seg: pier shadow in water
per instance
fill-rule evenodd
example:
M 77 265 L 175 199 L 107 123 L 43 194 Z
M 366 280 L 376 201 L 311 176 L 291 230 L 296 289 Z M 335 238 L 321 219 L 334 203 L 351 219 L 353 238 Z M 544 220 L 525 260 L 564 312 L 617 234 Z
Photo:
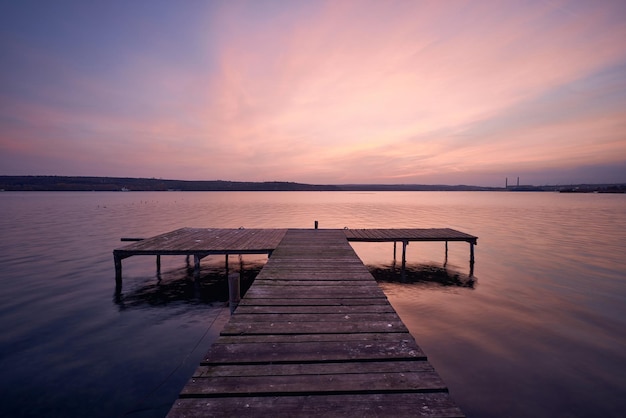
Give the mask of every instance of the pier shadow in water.
M 186 267 L 166 271 L 151 277 L 134 277 L 124 278 L 124 286 L 122 290 L 116 290 L 114 297 L 114 303 L 118 305 L 120 309 L 125 309 L 166 306 L 175 303 L 218 305 L 225 305 L 229 299 L 228 281 L 226 271 L 223 266 L 203 265 L 201 269 L 199 277 L 195 277 L 193 269 Z M 257 263 L 253 264 L 246 264 L 244 270 L 230 269 L 229 273 L 240 273 L 240 288 L 242 297 L 252 284 L 264 264 Z
M 407 264 L 405 268 L 405 274 L 403 278 L 401 269 L 398 265 L 394 264 L 388 265 L 367 265 L 367 268 L 377 281 L 390 283 L 425 284 L 436 284 L 447 287 L 450 286 L 474 289 L 477 280 L 475 276 L 469 274 L 465 274 L 450 268 L 434 264 Z

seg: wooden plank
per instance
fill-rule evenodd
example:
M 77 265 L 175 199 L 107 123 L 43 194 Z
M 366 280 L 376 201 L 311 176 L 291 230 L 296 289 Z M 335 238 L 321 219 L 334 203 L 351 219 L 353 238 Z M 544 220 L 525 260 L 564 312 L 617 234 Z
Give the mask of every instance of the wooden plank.
M 327 314 L 331 313 L 340 314 L 373 313 L 379 314 L 382 313 L 396 313 L 389 304 L 381 305 L 366 305 L 344 306 L 330 306 L 326 305 L 318 306 L 311 306 L 307 305 L 301 306 L 263 306 L 251 305 L 239 306 L 236 311 L 236 315 L 245 314 L 285 314 L 298 313 Z
M 374 305 L 388 305 L 389 303 L 386 297 L 366 298 L 351 298 L 343 297 L 343 295 L 321 299 L 295 299 L 291 298 L 287 299 L 282 298 L 278 299 L 255 299 L 251 297 L 246 293 L 245 298 L 241 300 L 239 307 L 251 305 L 258 306 L 343 306 Z
M 231 323 L 244 323 L 267 322 L 275 323 L 280 322 L 292 322 L 302 324 L 308 322 L 364 322 L 383 321 L 396 322 L 401 320 L 395 312 L 391 313 L 303 313 L 299 312 L 293 313 L 264 313 L 246 314 L 239 311 L 231 318 Z
M 345 393 L 416 392 L 442 392 L 446 390 L 444 383 L 431 367 L 429 370 L 394 372 L 390 371 L 374 373 L 351 373 L 317 374 L 279 376 L 265 375 L 261 376 L 205 377 L 194 377 L 181 393 L 180 397 L 202 397 L 214 395 L 223 395 L 246 394 L 246 396 L 265 395 L 296 395 L 338 393 Z
M 348 333 L 344 334 L 338 333 L 333 334 L 298 334 L 254 335 L 220 336 L 213 345 L 226 344 L 244 344 L 249 343 L 270 344 L 278 342 L 283 343 L 318 342 L 334 342 L 357 341 L 365 342 L 368 344 L 375 344 L 379 342 L 392 342 L 396 345 L 417 345 L 411 335 L 407 333 Z
M 222 330 L 221 335 L 279 334 L 306 334 L 317 333 L 324 334 L 341 333 L 404 332 L 408 332 L 407 327 L 399 320 L 394 321 L 371 321 L 366 323 L 342 322 L 337 321 L 320 323 L 309 322 L 299 323 L 290 322 L 260 323 L 241 323 L 230 321 Z
M 389 361 L 347 362 L 305 363 L 292 363 L 242 364 L 199 366 L 191 377 L 222 377 L 266 376 L 319 375 L 352 374 L 375 373 L 389 373 L 419 372 L 424 371 L 433 372 L 434 368 L 428 362 L 420 360 L 393 360 Z
M 362 361 L 399 359 L 408 360 L 425 360 L 426 356 L 414 341 L 401 339 L 396 341 L 372 340 L 359 341 L 355 340 L 350 341 L 292 342 L 256 343 L 252 342 L 243 344 L 235 342 L 231 344 L 214 344 L 201 364 L 235 364 L 297 362 L 346 361 Z
M 358 293 L 363 293 L 369 295 L 374 295 L 379 296 L 384 294 L 381 288 L 374 282 L 360 282 L 356 284 L 348 282 L 341 282 L 335 281 L 330 283 L 326 282 L 319 284 L 309 281 L 300 281 L 296 278 L 291 280 L 283 280 L 283 286 L 273 283 L 265 281 L 260 281 L 255 283 L 254 290 L 249 294 L 262 293 L 280 293 L 284 290 L 293 294 L 298 291 L 303 292 L 318 292 L 325 295 L 339 294 L 343 296 L 344 292 L 352 295 Z
M 365 282 L 369 281 L 371 275 L 369 271 L 365 272 L 341 272 L 336 270 L 327 272 L 323 271 L 314 271 L 299 272 L 296 267 L 289 269 L 285 269 L 277 273 L 272 271 L 268 271 L 261 276 L 257 276 L 255 280 L 262 284 L 269 284 L 263 282 L 272 282 L 278 280 L 283 280 L 287 276 L 302 282 L 307 281 L 317 281 L 321 282 L 332 281 L 352 281 Z
M 374 287 L 378 287 L 377 283 L 373 281 L 358 279 L 349 280 L 337 279 L 317 280 L 312 278 L 303 280 L 299 278 L 291 280 L 282 278 L 280 279 L 260 279 L 256 278 L 254 283 L 258 286 L 278 286 L 282 287 L 289 286 L 353 286 L 355 281 L 359 281 L 359 286 L 364 287 L 369 286 Z
M 341 394 L 310 396 L 283 396 L 237 397 L 190 399 L 180 399 L 176 401 L 167 418 L 181 418 L 220 417 L 236 415 L 244 415 L 248 417 L 266 417 L 270 414 L 279 417 L 309 417 L 313 416 L 326 417 L 419 417 L 460 418 L 464 416 L 462 412 L 446 393 L 380 393 L 359 395 L 347 394 Z
M 348 280 L 348 279 L 365 281 L 369 280 L 369 271 L 365 269 L 360 271 L 346 271 L 335 268 L 325 268 L 320 266 L 317 268 L 307 268 L 295 265 L 291 266 L 286 266 L 278 268 L 272 264 L 265 273 L 258 279 L 263 280 L 281 279 L 287 277 L 300 280 Z
M 246 293 L 246 298 L 280 299 L 287 298 L 312 299 L 329 298 L 340 296 L 345 299 L 352 298 L 386 298 L 383 291 L 378 287 L 342 286 L 313 286 L 309 287 L 303 286 L 284 287 L 270 286 L 257 286 L 252 286 Z

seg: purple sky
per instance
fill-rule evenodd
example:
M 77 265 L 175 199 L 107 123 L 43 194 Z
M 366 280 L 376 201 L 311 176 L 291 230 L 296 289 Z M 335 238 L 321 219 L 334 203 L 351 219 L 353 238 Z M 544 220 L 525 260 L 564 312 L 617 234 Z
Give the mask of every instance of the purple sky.
M 0 175 L 54 175 L 121 176 L 211 180 L 288 181 L 323 184 L 358 183 L 399 183 L 501 185 L 520 176 L 522 184 L 607 183 L 626 182 L 626 1 L 420 1 L 284 1 L 0 1 Z

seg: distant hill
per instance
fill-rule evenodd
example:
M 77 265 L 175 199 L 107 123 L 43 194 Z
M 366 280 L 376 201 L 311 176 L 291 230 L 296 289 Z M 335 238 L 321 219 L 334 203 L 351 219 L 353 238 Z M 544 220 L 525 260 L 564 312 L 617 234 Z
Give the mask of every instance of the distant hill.
M 502 188 L 461 185 L 431 185 L 409 184 L 394 184 L 390 185 L 384 184 L 347 184 L 336 186 L 343 191 L 489 191 L 502 190 Z
M 0 190 L 5 191 L 168 191 L 172 190 L 181 191 L 506 191 L 551 191 L 574 192 L 601 192 L 622 193 L 626 192 L 626 184 L 598 185 L 538 186 L 519 186 L 506 188 L 459 185 L 435 185 L 401 184 L 392 185 L 372 184 L 315 185 L 291 182 L 239 182 L 218 180 L 204 181 L 168 180 L 152 178 L 94 177 L 50 176 L 0 176 Z
M 124 190 L 133 191 L 166 191 L 170 190 L 187 191 L 305 191 L 328 190 L 338 190 L 337 186 L 323 186 L 286 182 L 238 182 L 215 180 L 217 181 L 197 181 L 167 180 L 151 178 L 88 177 L 46 176 L 0 176 L 0 189 L 7 191 L 120 191 Z

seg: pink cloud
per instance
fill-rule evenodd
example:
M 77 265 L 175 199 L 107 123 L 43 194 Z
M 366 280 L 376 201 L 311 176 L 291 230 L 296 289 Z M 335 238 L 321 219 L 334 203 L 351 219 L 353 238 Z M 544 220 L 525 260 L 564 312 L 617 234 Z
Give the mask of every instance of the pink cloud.
M 403 4 L 403 13 L 389 18 L 389 8 L 363 8 L 361 4 L 330 3 L 296 26 L 284 17 L 256 24 L 251 31 L 235 30 L 238 13 L 226 14 L 224 20 L 231 32 L 219 56 L 223 71 L 215 82 L 217 99 L 211 110 L 223 125 L 217 130 L 245 155 L 269 154 L 282 157 L 285 165 L 309 170 L 329 166 L 337 159 L 367 165 L 366 156 L 374 153 L 390 161 L 395 158 L 380 150 L 397 148 L 405 157 L 405 164 L 434 152 L 453 157 L 454 150 L 445 151 L 447 140 L 435 137 L 412 144 L 408 139 L 444 129 L 451 130 L 479 120 L 497 117 L 504 110 L 553 88 L 573 81 L 624 58 L 624 51 L 615 40 L 626 34 L 622 28 L 601 28 L 607 13 L 594 8 L 590 14 L 574 14 L 555 21 L 547 16 L 560 10 L 550 4 L 513 12 L 484 3 L 463 10 L 443 9 L 440 2 L 424 6 L 420 3 Z M 432 169 L 455 165 L 440 161 Z M 442 24 L 441 28 L 431 23 L 433 17 Z M 461 26 L 454 28 L 445 25 L 450 21 Z M 329 170 L 340 179 L 339 170 Z M 556 134 L 564 127 L 554 126 Z M 358 168 L 349 165 L 349 169 L 358 172 Z M 312 158 L 316 163 L 303 164 Z
M 13 117 L 24 122 L 24 128 L 3 131 L 2 141 L 16 149 L 18 142 L 32 141 L 28 153 L 50 140 L 58 154 L 80 149 L 86 159 L 114 161 L 144 175 L 243 180 L 281 180 L 336 183 L 412 180 L 461 171 L 499 169 L 504 165 L 561 166 L 586 160 L 613 162 L 626 152 L 618 108 L 625 102 L 607 103 L 605 110 L 570 117 L 562 110 L 569 105 L 579 114 L 585 103 L 572 103 L 573 97 L 543 105 L 543 121 L 529 119 L 528 106 L 551 92 L 626 62 L 626 52 L 620 40 L 626 39 L 626 27 L 619 22 L 609 1 L 601 6 L 564 2 L 377 2 L 326 2 L 285 3 L 270 11 L 254 3 L 221 3 L 207 20 L 206 36 L 189 53 L 205 55 L 199 60 L 212 63 L 193 67 L 180 66 L 152 52 L 127 55 L 111 78 L 101 79 L 77 73 L 67 82 L 94 103 L 94 107 L 26 103 L 11 110 Z M 43 96 L 59 95 L 53 87 Z

